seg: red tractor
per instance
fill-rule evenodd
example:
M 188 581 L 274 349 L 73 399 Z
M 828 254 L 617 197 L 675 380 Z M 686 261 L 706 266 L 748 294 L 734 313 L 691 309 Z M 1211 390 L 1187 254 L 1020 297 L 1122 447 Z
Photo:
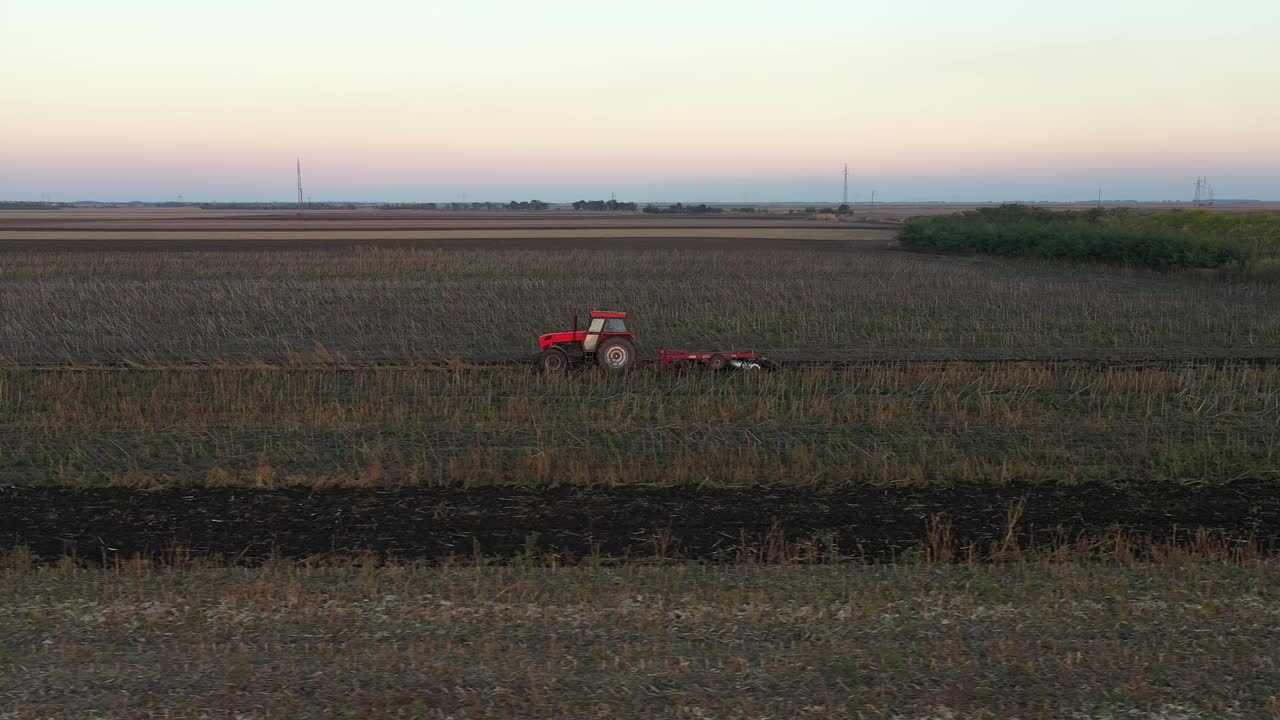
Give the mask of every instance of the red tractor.
M 572 313 L 573 327 L 572 331 L 551 333 L 540 336 L 538 340 L 540 352 L 539 363 L 543 370 L 549 373 L 561 372 L 573 365 L 595 362 L 606 371 L 613 373 L 624 373 L 635 365 L 637 356 L 634 344 L 637 337 L 626 328 L 627 313 L 604 311 L 593 309 L 590 314 L 590 321 L 586 330 L 579 330 L 577 312 Z

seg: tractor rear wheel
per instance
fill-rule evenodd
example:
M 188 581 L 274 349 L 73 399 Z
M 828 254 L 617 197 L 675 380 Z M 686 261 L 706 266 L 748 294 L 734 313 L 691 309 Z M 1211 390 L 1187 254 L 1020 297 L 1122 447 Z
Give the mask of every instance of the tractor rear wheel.
M 613 337 L 602 342 L 596 350 L 596 359 L 601 368 L 611 373 L 622 373 L 628 371 L 636 362 L 636 352 L 632 343 L 624 337 Z
M 543 351 L 540 356 L 539 363 L 542 370 L 547 374 L 556 374 L 563 373 L 568 366 L 568 359 L 566 354 L 562 349 L 553 346 Z

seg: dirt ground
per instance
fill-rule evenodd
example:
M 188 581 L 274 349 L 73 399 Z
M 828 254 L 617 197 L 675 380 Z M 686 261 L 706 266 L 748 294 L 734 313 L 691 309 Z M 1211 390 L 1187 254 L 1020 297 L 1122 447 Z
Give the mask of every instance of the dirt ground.
M 880 240 L 888 243 L 893 237 L 892 225 L 880 222 L 816 222 L 799 217 L 714 216 L 694 217 L 596 213 L 468 213 L 397 211 L 315 211 L 300 219 L 291 213 L 208 211 L 79 210 L 44 213 L 0 211 L 0 253 L 248 252 L 293 251 L 350 252 L 360 250 L 575 250 L 702 251 L 809 250 L 817 252 L 851 252 L 858 247 L 852 241 Z
M 65 254 L 70 253 L 188 253 L 305 252 L 350 253 L 373 250 L 522 251 L 720 251 L 724 252 L 777 250 L 844 253 L 865 252 L 865 241 L 880 241 L 887 246 L 892 236 L 888 232 L 870 230 L 835 232 L 827 229 L 774 233 L 746 230 L 717 230 L 700 234 L 695 231 L 540 230 L 535 232 L 512 231 L 376 232 L 353 231 L 296 233 L 210 232 L 201 235 L 185 232 L 122 233 L 110 236 L 91 233 L 46 232 L 27 237 L 0 231 L 0 255 L 11 253 Z
M 926 542 L 931 531 L 949 525 L 949 543 L 962 555 L 971 544 L 981 558 L 1000 545 L 1040 548 L 1104 542 L 1119 529 L 1136 541 L 1176 543 L 1191 541 L 1200 529 L 1233 543 L 1252 543 L 1262 550 L 1280 547 L 1280 485 L 1266 481 L 1237 481 L 1187 487 L 1169 483 L 1134 485 L 961 484 L 923 488 L 855 488 L 824 492 L 756 487 L 734 490 L 618 488 L 521 490 L 517 488 L 273 490 L 198 488 L 143 492 L 126 488 L 92 489 L 20 487 L 0 488 L 0 547 L 24 546 L 41 561 L 52 561 L 69 554 L 91 561 L 138 555 L 162 558 L 177 551 L 238 561 L 259 561 L 276 554 L 289 557 L 346 556 L 366 551 L 399 558 L 435 560 L 483 556 L 501 560 L 553 553 L 567 562 L 595 556 L 614 558 L 660 557 L 720 561 L 838 556 L 881 561 L 900 559 Z

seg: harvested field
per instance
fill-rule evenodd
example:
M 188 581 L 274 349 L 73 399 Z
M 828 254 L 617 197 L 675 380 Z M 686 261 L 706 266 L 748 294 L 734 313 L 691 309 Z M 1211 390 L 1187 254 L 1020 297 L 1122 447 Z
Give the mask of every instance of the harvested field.
M 174 212 L 135 217 L 122 211 L 109 220 L 86 218 L 78 230 L 59 212 L 41 230 L 0 230 L 0 360 L 9 364 L 377 362 L 520 359 L 531 355 L 536 335 L 564 326 L 569 307 L 612 306 L 631 311 L 645 353 L 661 347 L 757 349 L 783 360 L 1050 358 L 1165 359 L 1280 356 L 1280 285 L 1012 260 L 923 256 L 894 250 L 890 232 L 851 224 L 817 224 L 794 220 L 618 217 L 474 219 L 489 226 L 474 230 L 424 229 L 426 220 L 368 212 L 305 221 L 241 213 L 209 219 Z M 30 212 L 8 219 L 0 212 L 0 225 L 33 227 Z M 140 227 L 154 221 L 169 229 L 114 232 L 109 227 Z M 440 223 L 459 224 L 442 212 Z
M 737 376 L 640 371 L 622 380 L 594 374 L 548 379 L 530 370 L 204 368 L 184 370 L 0 370 L 0 474 L 14 487 L 0 491 L 0 547 L 25 545 L 43 559 L 183 552 L 245 559 L 372 551 L 432 560 L 478 552 L 503 559 L 534 550 L 570 557 L 655 555 L 730 561 L 771 546 L 886 560 L 920 546 L 930 522 L 950 522 L 956 543 L 984 549 L 1009 534 L 1011 508 L 1021 502 L 1018 544 L 1101 543 L 1116 527 L 1158 543 L 1183 539 L 1203 530 L 1266 550 L 1280 537 L 1280 367 L 1131 368 L 952 364 L 878 366 Z
M 1280 479 L 1280 367 L 1126 368 L 1067 365 L 917 365 L 905 364 L 736 376 L 644 370 L 619 380 L 591 372 L 549 379 L 530 369 L 454 370 L 406 368 L 366 369 L 211 368 L 163 371 L 0 370 L 0 471 L 7 482 L 33 485 L 158 487 L 175 486 L 321 487 L 629 485 L 782 486 L 801 488 L 970 482 L 1219 482 L 1234 478 Z
M 462 231 L 454 214 L 334 214 L 323 219 L 243 213 L 197 218 L 186 212 L 0 218 L 0 641 L 0 717 L 629 717 L 1134 717 L 1260 717 L 1277 712 L 1280 511 L 1280 288 L 1273 283 L 1002 259 L 935 257 L 897 252 L 886 229 L 777 219 L 473 217 Z M 785 372 L 736 375 L 640 369 L 622 378 L 590 371 L 550 377 L 507 362 L 530 357 L 536 335 L 565 326 L 569 307 L 626 308 L 646 354 L 660 347 L 758 350 L 793 364 Z
M 1280 565 L 1273 561 L 1228 562 L 1173 558 L 1150 566 L 1131 563 L 792 567 L 777 566 L 570 568 L 463 568 L 275 563 L 253 569 L 131 562 L 113 571 L 84 571 L 71 564 L 36 570 L 14 555 L 0 577 L 0 709 L 9 717 L 399 717 L 508 718 L 559 717 L 743 718 L 960 717 L 1194 719 L 1272 717 L 1280 684 Z

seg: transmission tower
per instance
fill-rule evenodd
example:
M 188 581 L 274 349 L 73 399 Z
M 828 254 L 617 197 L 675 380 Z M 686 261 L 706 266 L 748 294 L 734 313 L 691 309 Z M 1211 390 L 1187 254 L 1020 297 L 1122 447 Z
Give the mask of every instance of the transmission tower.
M 1198 207 L 1207 204 L 1212 205 L 1214 201 L 1214 188 L 1207 177 L 1196 177 L 1194 203 Z
M 303 213 L 304 202 L 303 201 L 303 191 L 300 166 L 300 158 L 297 158 L 296 164 L 297 174 L 297 192 L 298 214 L 300 218 Z
M 842 203 L 848 205 L 848 166 L 846 162 L 843 171 L 843 184 Z

